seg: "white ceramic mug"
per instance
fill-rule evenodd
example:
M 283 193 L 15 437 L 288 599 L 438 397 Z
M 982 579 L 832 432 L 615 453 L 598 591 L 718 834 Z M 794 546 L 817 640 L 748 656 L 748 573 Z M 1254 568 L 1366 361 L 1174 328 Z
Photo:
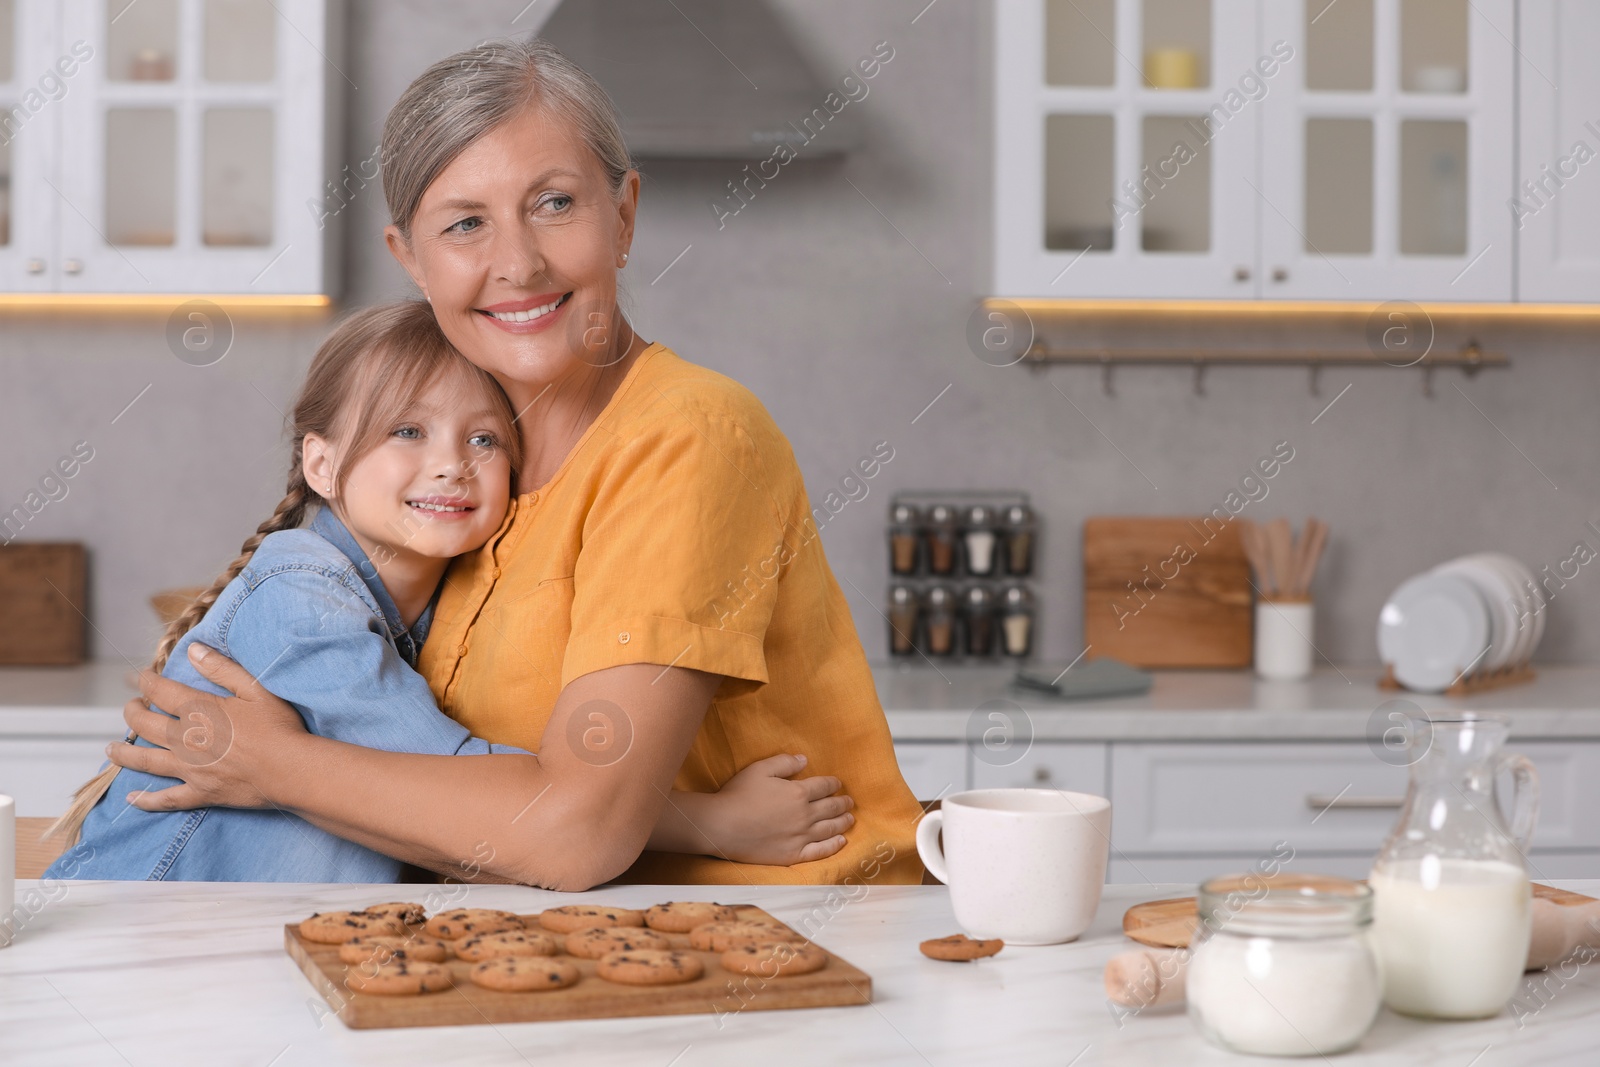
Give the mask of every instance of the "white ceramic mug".
M 13 920 L 15 905 L 15 865 L 16 847 L 15 824 L 15 803 L 11 796 L 0 795 L 0 948 L 11 943 L 13 932 Z
M 985 789 L 954 794 L 944 799 L 940 810 L 926 814 L 917 829 L 918 852 L 927 869 L 948 886 L 956 920 L 970 935 L 1024 945 L 1054 944 L 1074 940 L 1088 928 L 1098 906 L 1106 874 L 1111 824 L 1110 801 L 1100 796 L 1047 789 Z

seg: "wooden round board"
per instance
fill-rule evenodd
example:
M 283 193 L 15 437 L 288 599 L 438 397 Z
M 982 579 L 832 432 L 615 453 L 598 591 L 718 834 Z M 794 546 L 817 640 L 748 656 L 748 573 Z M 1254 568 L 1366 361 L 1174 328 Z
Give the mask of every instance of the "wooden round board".
M 1197 920 L 1197 904 L 1194 896 L 1145 902 L 1134 906 L 1126 912 L 1123 921 L 1123 932 L 1132 940 L 1151 947 L 1187 948 Z M 1561 905 L 1580 905 L 1592 902 L 1594 898 L 1533 882 L 1533 896 Z

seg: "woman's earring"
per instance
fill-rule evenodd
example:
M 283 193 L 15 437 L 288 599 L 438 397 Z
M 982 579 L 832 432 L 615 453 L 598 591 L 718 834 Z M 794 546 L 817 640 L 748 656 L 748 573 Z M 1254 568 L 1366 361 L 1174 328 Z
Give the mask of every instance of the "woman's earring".
M 629 253 L 625 252 L 620 256 L 625 265 L 629 257 Z

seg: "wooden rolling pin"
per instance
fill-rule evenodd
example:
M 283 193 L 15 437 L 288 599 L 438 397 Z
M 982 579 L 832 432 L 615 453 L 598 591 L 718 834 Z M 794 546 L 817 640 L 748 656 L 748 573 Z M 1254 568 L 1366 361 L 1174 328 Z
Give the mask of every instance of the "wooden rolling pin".
M 1185 999 L 1185 972 L 1189 954 L 1187 949 L 1143 948 L 1118 954 L 1108 961 L 1103 976 L 1107 995 L 1113 1003 L 1124 1007 L 1139 1008 L 1183 1003 Z M 1532 902 L 1532 934 L 1525 970 L 1540 970 L 1566 959 L 1580 948 L 1600 949 L 1600 900 L 1580 905 L 1561 905 L 1549 900 L 1536 898 Z

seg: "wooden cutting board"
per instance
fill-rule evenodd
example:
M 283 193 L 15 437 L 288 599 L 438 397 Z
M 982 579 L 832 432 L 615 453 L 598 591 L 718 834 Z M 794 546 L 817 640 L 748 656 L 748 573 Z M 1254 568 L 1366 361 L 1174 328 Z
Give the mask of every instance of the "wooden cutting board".
M 0 665 L 77 665 L 86 659 L 87 556 L 84 546 L 78 543 L 21 542 L 0 546 Z
M 339 946 L 309 942 L 299 935 L 298 924 L 285 925 L 285 948 L 311 983 L 345 1025 L 353 1029 L 485 1024 L 704 1013 L 720 1016 L 741 1011 L 871 1004 L 871 976 L 830 952 L 827 966 L 809 974 L 767 979 L 728 972 L 720 966 L 718 953 L 690 949 L 687 934 L 666 934 L 676 947 L 700 956 L 706 968 L 701 979 L 676 985 L 649 987 L 615 984 L 595 976 L 596 961 L 566 956 L 584 975 L 575 985 L 554 992 L 502 993 L 474 985 L 467 976 L 473 963 L 452 957 L 447 963 L 456 982 L 451 990 L 414 996 L 378 996 L 351 991 L 344 981 L 349 966 L 338 959 Z M 741 919 L 784 926 L 758 907 L 739 906 Z M 522 916 L 534 928 L 537 916 Z
M 1147 902 L 1133 906 L 1124 914 L 1123 932 L 1132 940 L 1151 947 L 1187 948 L 1198 919 L 1196 897 L 1183 897 Z M 1533 897 L 1548 900 L 1559 905 L 1574 906 L 1592 902 L 1594 898 L 1532 882 Z
M 1214 517 L 1095 517 L 1085 521 L 1083 532 L 1084 637 L 1094 656 L 1108 656 L 1138 667 L 1171 668 L 1249 668 L 1253 659 L 1253 593 L 1248 562 L 1234 521 L 1224 524 Z

